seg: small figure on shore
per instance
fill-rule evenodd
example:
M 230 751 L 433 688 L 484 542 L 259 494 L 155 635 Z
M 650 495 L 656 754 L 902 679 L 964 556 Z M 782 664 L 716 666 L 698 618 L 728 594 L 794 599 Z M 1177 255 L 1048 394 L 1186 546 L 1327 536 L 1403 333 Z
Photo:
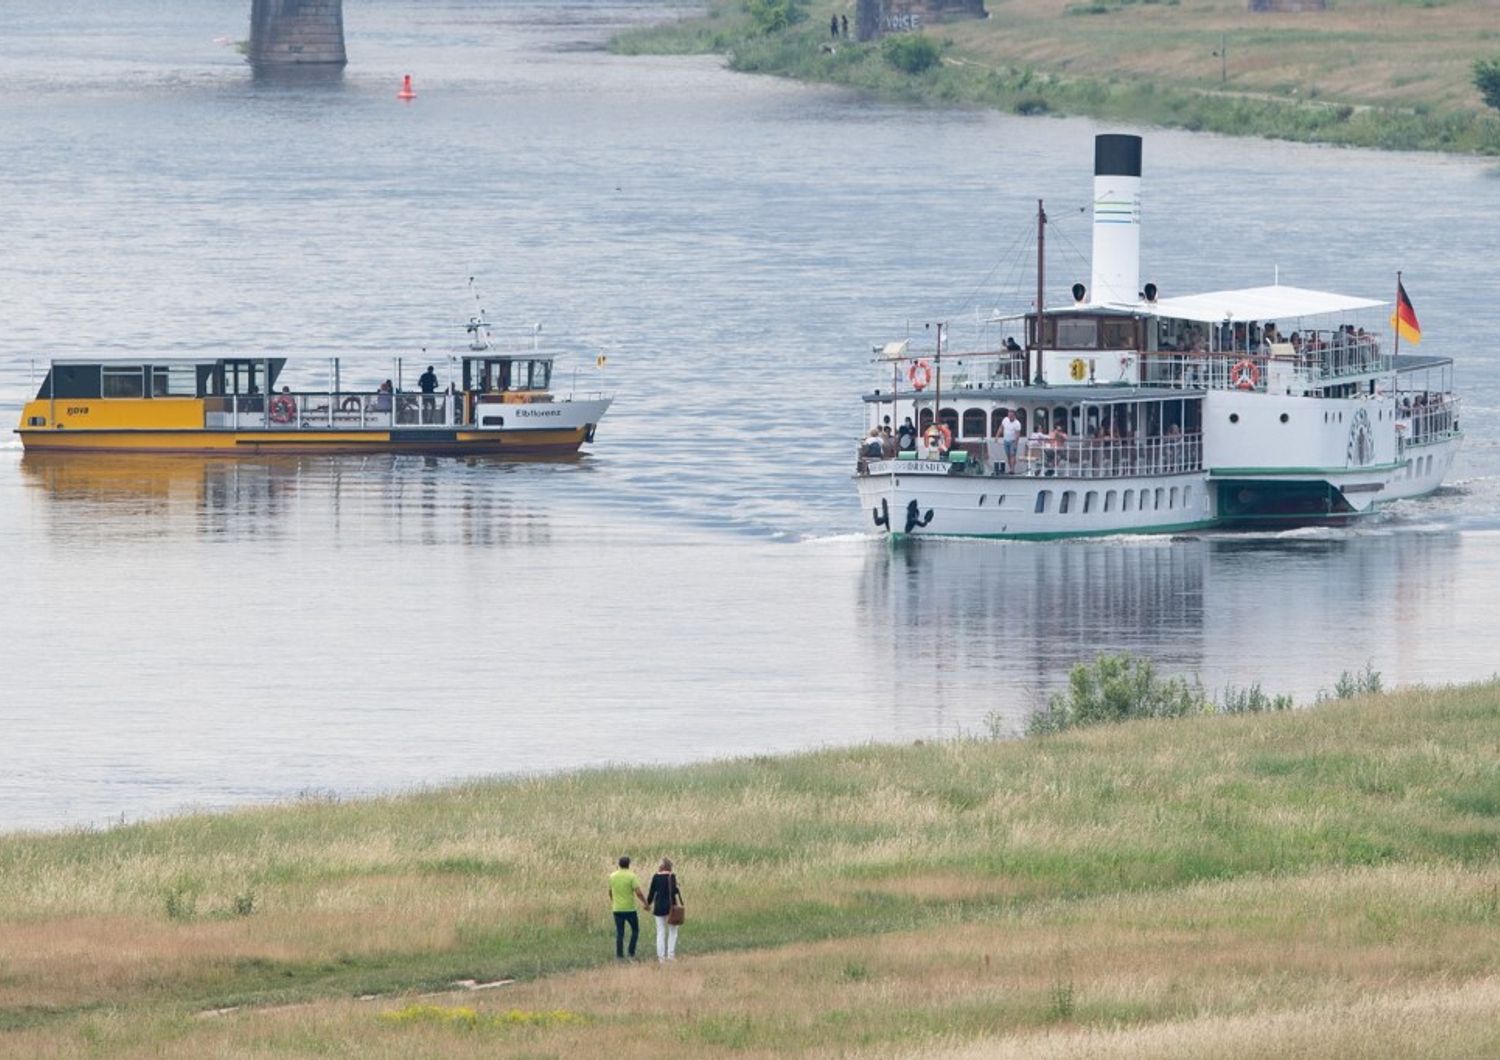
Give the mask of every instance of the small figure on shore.
M 830 36 L 835 39 L 839 37 L 839 23 L 838 16 L 835 14 L 830 16 Z
M 847 15 L 841 15 L 840 19 L 842 26 L 842 37 L 847 40 L 849 37 L 849 25 Z
M 637 898 L 643 906 L 647 903 L 635 874 L 630 868 L 631 860 L 630 856 L 621 856 L 618 860 L 618 869 L 609 875 L 609 884 L 615 928 L 616 954 L 617 960 L 626 960 L 625 928 L 629 926 L 628 958 L 634 960 L 636 952 L 639 932 L 639 922 L 636 906 Z
M 652 912 L 656 927 L 656 947 L 658 963 L 675 960 L 675 949 L 679 927 L 684 919 L 684 906 L 671 859 L 664 857 L 651 881 L 646 901 Z

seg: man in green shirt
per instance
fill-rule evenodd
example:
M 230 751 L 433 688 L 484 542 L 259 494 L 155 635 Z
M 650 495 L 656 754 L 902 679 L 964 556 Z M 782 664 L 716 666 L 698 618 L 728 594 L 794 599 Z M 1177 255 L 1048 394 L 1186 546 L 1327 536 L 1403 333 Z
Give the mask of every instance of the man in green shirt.
M 636 899 L 644 906 L 646 899 L 639 886 L 637 877 L 630 869 L 631 860 L 629 856 L 621 856 L 618 861 L 618 869 L 609 875 L 609 885 L 615 925 L 617 961 L 626 959 L 624 936 L 626 925 L 631 929 L 628 950 L 629 957 L 632 961 L 635 957 L 639 931 L 639 922 L 636 907 Z

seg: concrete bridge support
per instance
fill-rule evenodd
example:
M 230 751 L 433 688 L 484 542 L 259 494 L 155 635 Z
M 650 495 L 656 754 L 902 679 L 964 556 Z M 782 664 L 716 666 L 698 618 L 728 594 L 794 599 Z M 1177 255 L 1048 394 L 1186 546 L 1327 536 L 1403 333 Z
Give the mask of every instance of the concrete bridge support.
M 281 67 L 302 65 L 343 66 L 347 64 L 342 15 L 342 0 L 252 0 L 251 33 L 248 57 L 251 64 L 258 67 Z

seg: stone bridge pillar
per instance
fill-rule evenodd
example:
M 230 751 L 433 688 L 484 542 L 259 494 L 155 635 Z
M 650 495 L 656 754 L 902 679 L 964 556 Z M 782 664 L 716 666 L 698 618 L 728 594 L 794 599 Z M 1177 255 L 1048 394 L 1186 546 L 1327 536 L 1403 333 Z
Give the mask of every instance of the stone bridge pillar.
M 342 0 L 252 0 L 251 33 L 248 60 L 254 66 L 329 65 L 343 66 L 347 63 L 342 16 Z

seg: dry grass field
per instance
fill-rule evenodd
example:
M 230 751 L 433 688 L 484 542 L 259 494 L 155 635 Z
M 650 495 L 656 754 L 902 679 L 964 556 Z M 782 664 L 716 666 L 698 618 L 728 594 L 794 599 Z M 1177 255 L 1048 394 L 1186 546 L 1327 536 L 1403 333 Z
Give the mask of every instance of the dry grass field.
M 624 34 L 613 45 L 620 52 L 716 52 L 727 54 L 734 69 L 846 84 L 889 97 L 936 104 L 996 107 L 1028 114 L 1065 113 L 1234 134 L 1403 149 L 1500 153 L 1500 115 L 1485 107 L 1473 82 L 1473 61 L 1500 57 L 1500 26 L 1492 0 L 1339 0 L 1324 12 L 1255 13 L 1244 0 L 989 0 L 990 19 L 929 25 L 923 32 L 940 46 L 940 60 L 929 69 L 906 73 L 893 66 L 881 44 L 837 43 L 831 55 L 825 48 L 829 13 L 853 15 L 853 0 L 825 0 L 806 6 L 807 19 L 781 31 L 763 33 L 740 0 L 712 0 L 704 16 Z
M 20 1056 L 920 1057 L 1497 1055 L 1500 1038 L 1500 683 L 1445 691 L 1409 691 L 1286 713 L 1131 723 L 1019 742 L 980 739 L 741 760 L 674 769 L 594 771 L 531 781 L 479 783 L 398 798 L 299 804 L 83 832 L 0 837 L 0 1054 Z M 663 852 L 676 857 L 690 912 L 677 963 L 615 965 L 603 877 L 622 848 L 647 867 Z M 507 980 L 491 990 L 454 989 L 457 980 Z

